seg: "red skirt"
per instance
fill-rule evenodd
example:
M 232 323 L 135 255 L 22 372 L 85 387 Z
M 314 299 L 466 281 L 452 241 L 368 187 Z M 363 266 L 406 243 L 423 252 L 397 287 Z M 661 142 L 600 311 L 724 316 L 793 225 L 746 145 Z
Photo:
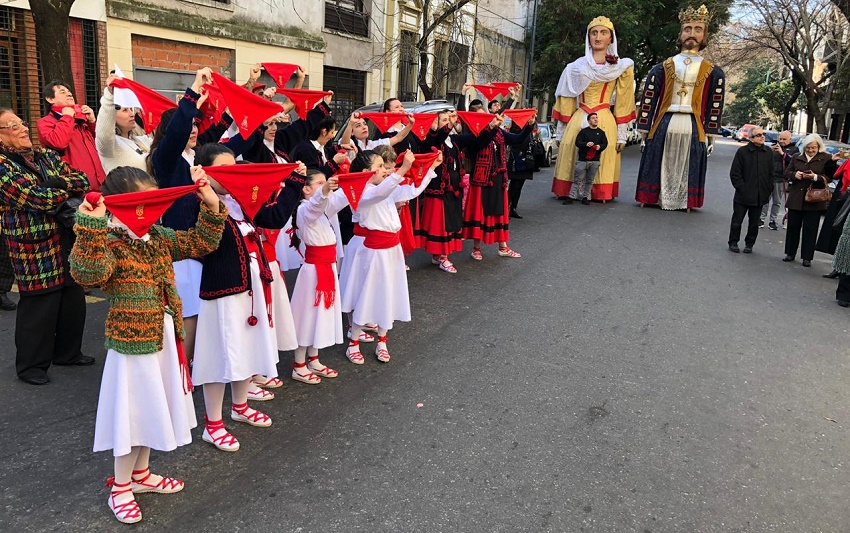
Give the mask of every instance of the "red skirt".
M 470 239 L 479 240 L 486 244 L 491 244 L 509 241 L 509 211 L 507 190 L 503 188 L 503 214 L 495 216 L 484 215 L 484 207 L 482 201 L 482 187 L 470 185 L 465 207 L 462 234 L 463 239 Z
M 423 248 L 428 253 L 434 255 L 447 255 L 462 249 L 463 245 L 460 231 L 450 232 L 446 231 L 445 203 L 442 198 L 438 197 L 425 196 L 421 215 L 420 228 L 416 235 L 419 248 Z

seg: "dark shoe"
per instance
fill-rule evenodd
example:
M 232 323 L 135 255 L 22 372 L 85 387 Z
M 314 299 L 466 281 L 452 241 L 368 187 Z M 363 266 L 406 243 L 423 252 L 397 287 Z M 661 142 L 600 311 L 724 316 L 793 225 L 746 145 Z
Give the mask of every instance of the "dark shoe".
M 845 308 L 850 307 L 850 302 L 842 300 L 837 300 L 837 304 L 840 306 Z
M 810 267 L 811 265 L 811 261 L 809 260 L 804 260 L 806 259 L 802 260 L 802 266 L 806 267 Z
M 79 358 L 72 362 L 68 363 L 52 363 L 58 366 L 90 366 L 95 364 L 95 358 L 90 356 L 82 355 Z
M 784 262 L 792 262 L 795 260 L 794 256 L 787 255 L 781 260 Z
M 569 197 L 568 197 L 563 200 L 563 205 L 570 205 L 573 203 L 573 199 Z
M 583 205 L 590 205 L 590 201 L 586 198 L 582 198 L 581 203 Z
M 740 253 L 740 249 L 737 244 L 730 244 L 728 245 L 729 251 L 736 253 Z
M 751 254 L 753 250 L 753 247 L 751 246 L 745 246 L 743 250 L 743 253 L 747 254 Z
M 45 374 L 38 374 L 40 375 L 26 376 L 18 376 L 20 380 L 33 385 L 44 385 L 50 382 L 49 377 Z
M 758 228 L 760 229 L 764 228 L 765 225 L 764 220 L 760 220 L 760 222 Z
M 833 279 L 838 278 L 840 274 L 835 270 L 834 269 L 829 273 L 821 276 L 824 278 L 831 279 Z
M 16 303 L 9 299 L 7 293 L 3 292 L 0 295 L 0 309 L 8 311 L 16 310 L 17 306 Z
M 523 219 L 524 218 L 515 211 L 516 210 L 511 209 L 509 214 L 510 218 L 521 219 Z
M 776 223 L 774 222 L 770 222 L 768 226 L 770 230 L 778 230 L 778 227 Z

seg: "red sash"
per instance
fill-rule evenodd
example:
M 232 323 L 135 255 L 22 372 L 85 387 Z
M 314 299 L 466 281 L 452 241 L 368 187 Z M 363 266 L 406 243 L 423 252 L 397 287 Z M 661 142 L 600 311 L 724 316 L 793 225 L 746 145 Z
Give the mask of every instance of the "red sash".
M 335 281 L 332 266 L 336 261 L 336 245 L 316 246 L 307 245 L 305 253 L 305 262 L 314 265 L 317 273 L 316 296 L 314 304 L 316 308 L 324 297 L 324 309 L 329 309 L 333 306 L 336 294 L 335 285 Z
M 263 249 L 261 249 L 260 240 L 260 235 L 255 231 L 244 236 L 244 241 L 249 254 L 255 254 L 259 266 L 266 306 L 269 326 L 273 328 L 272 304 L 273 300 L 271 283 L 273 282 L 273 275 L 270 269 Z M 253 314 L 253 288 L 251 292 L 252 302 L 252 315 L 249 319 L 249 325 L 255 325 L 256 318 Z
M 399 216 L 401 223 L 401 229 L 399 232 L 399 239 L 402 246 L 403 252 L 406 255 L 410 255 L 416 247 L 416 243 L 414 235 L 414 231 L 411 212 L 407 203 L 399 209 Z
M 400 244 L 399 232 L 388 232 L 377 230 L 371 230 L 363 228 L 366 230 L 364 245 L 368 248 L 373 249 L 391 249 Z
M 184 342 L 179 336 L 175 335 L 177 353 L 178 357 L 178 362 L 181 374 L 181 381 L 183 388 L 185 394 L 189 394 L 195 389 L 191 377 L 191 372 L 185 351 Z M 168 306 L 167 298 L 164 298 L 164 305 Z

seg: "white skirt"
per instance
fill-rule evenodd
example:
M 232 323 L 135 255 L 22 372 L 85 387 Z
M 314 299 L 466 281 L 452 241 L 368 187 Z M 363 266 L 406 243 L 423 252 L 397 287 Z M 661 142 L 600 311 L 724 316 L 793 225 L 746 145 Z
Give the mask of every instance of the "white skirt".
M 303 262 L 303 257 L 295 248 L 290 247 L 291 241 L 290 235 L 287 232 L 291 229 L 291 218 L 278 235 L 277 241 L 275 243 L 275 251 L 281 272 L 300 268 Z M 302 253 L 304 251 L 302 246 Z
M 327 310 L 323 299 L 317 307 L 315 304 L 317 276 L 315 265 L 305 263 L 300 269 L 295 285 L 292 298 L 292 307 L 298 311 L 295 315 L 295 327 L 298 345 L 320 349 L 344 342 L 342 331 L 342 320 L 340 298 L 340 289 L 337 277 L 336 265 L 332 265 L 336 291 L 335 303 Z
M 673 113 L 669 122 L 664 142 L 664 149 L 662 158 L 659 205 L 666 210 L 675 210 L 687 208 L 690 147 L 693 137 L 691 119 L 692 115 L 684 113 Z
M 170 451 L 191 442 L 191 429 L 198 426 L 191 393 L 184 393 L 178 357 L 173 319 L 165 313 L 164 326 L 163 350 L 153 354 L 127 355 L 109 349 L 103 371 L 97 411 L 94 444 L 94 452 L 112 450 L 115 457 L 129 454 L 133 446 L 143 446 L 162 451 Z
M 202 263 L 193 259 L 186 259 L 173 263 L 176 288 L 182 302 L 183 318 L 192 317 L 199 314 L 200 304 L 200 288 L 202 269 Z
M 277 342 L 277 349 L 280 351 L 287 351 L 296 349 L 298 345 L 294 320 L 289 297 L 285 281 L 281 274 L 281 269 L 276 261 L 271 261 L 270 266 L 274 280 L 272 284 L 272 288 L 273 304 L 272 308 L 273 316 L 273 325 Z
M 207 383 L 226 383 L 245 380 L 258 373 L 276 378 L 278 357 L 275 331 L 269 324 L 257 260 L 253 256 L 250 264 L 253 301 L 249 291 L 212 300 L 202 300 L 198 320 L 192 379 L 197 386 Z M 257 324 L 251 327 L 247 322 L 252 313 L 257 319 Z
M 351 240 L 349 244 L 349 254 L 345 259 L 344 270 L 349 271 L 344 286 L 341 281 L 343 298 L 341 304 L 343 312 L 353 311 L 352 319 L 356 324 L 377 323 L 381 329 L 391 329 L 394 321 L 410 321 L 411 317 L 407 279 L 403 252 L 400 244 L 388 249 L 373 250 L 364 246 L 351 256 Z

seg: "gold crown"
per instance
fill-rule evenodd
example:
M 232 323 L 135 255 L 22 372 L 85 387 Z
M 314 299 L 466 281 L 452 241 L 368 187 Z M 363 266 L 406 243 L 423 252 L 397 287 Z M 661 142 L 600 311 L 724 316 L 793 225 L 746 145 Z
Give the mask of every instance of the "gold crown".
M 712 17 L 704 3 L 697 9 L 690 6 L 679 12 L 679 19 L 681 24 L 692 23 L 700 23 L 708 25 Z
M 589 30 L 593 27 L 598 26 L 602 26 L 614 31 L 614 26 L 611 20 L 604 16 L 598 16 L 591 21 L 587 26 L 587 30 Z

